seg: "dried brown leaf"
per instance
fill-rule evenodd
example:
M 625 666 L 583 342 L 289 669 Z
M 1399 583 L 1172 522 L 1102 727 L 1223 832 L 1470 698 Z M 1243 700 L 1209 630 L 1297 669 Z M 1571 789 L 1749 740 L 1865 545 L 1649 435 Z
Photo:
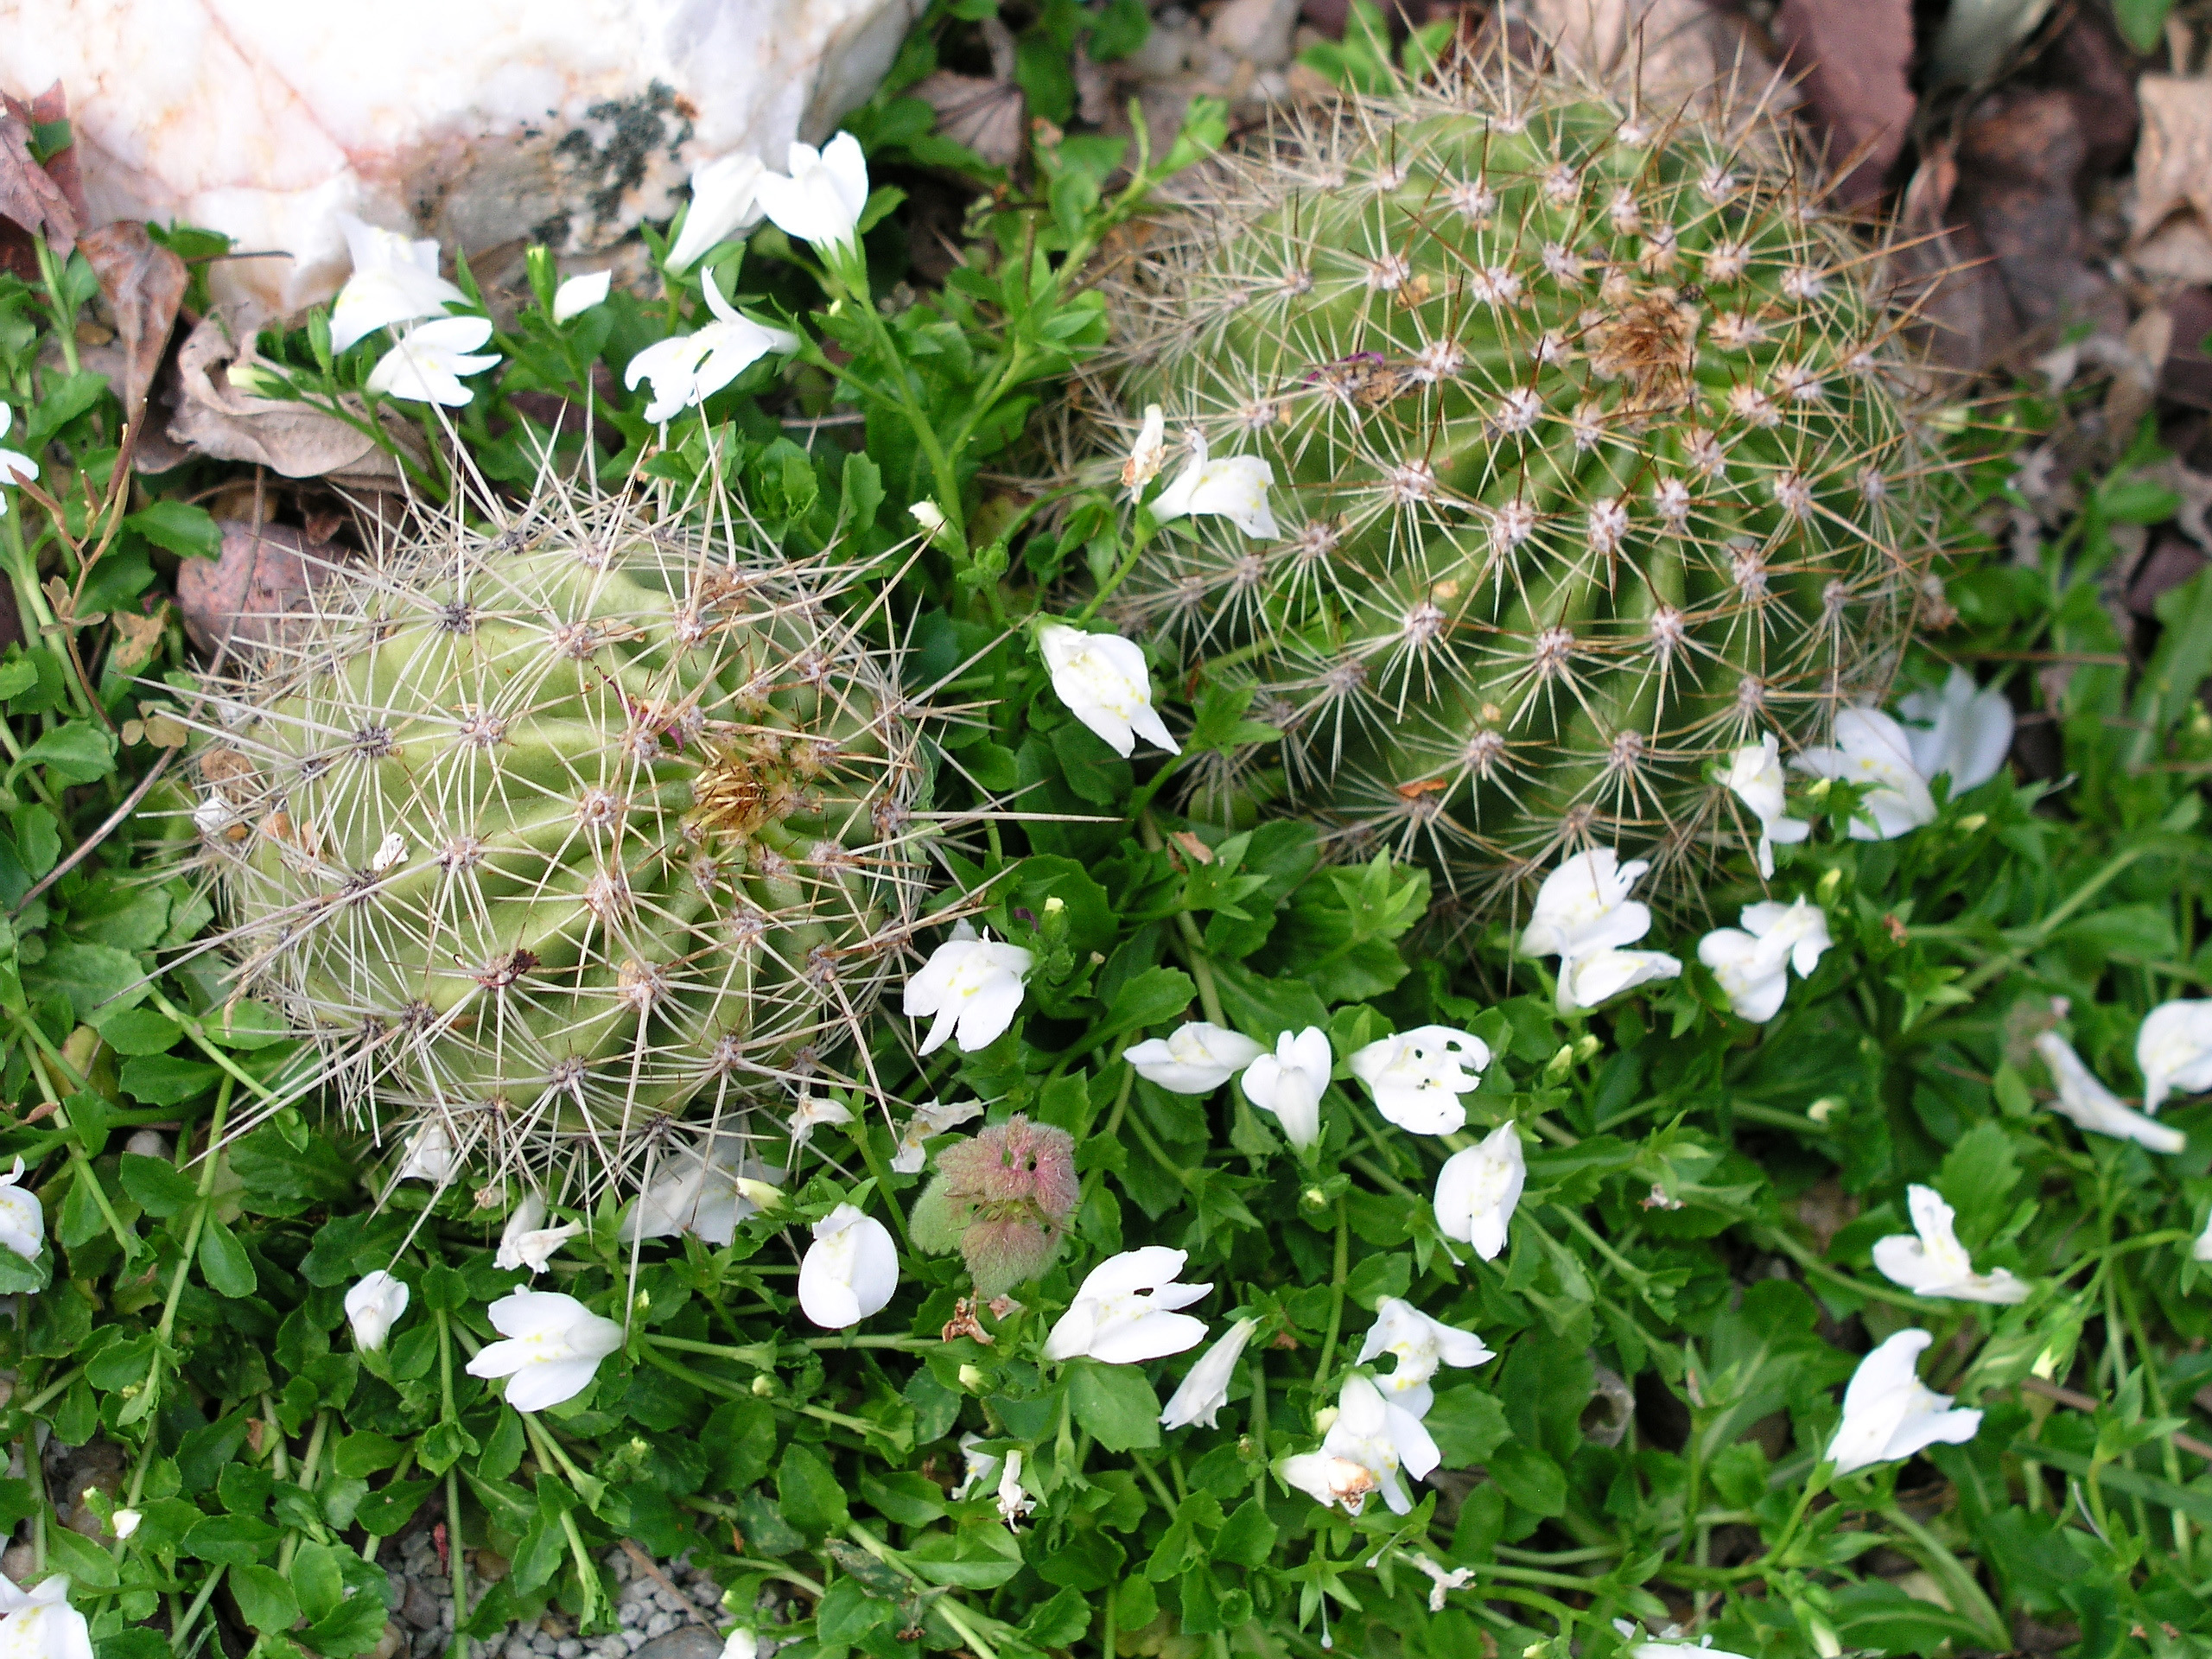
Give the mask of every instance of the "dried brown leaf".
M 31 127 L 28 120 L 13 108 L 0 111 L 0 217 L 19 227 L 28 237 L 43 236 L 56 253 L 65 257 L 74 246 L 80 224 L 62 188 L 34 157 L 30 150 Z
M 253 342 L 261 320 L 257 308 L 245 303 L 213 311 L 194 330 L 178 353 L 178 405 L 167 429 L 173 441 L 207 457 L 261 464 L 288 478 L 324 478 L 342 489 L 391 490 L 400 483 L 403 472 L 397 461 L 368 435 L 337 416 L 301 402 L 255 397 L 238 389 L 228 381 L 229 367 L 256 361 Z M 394 442 L 417 457 L 425 454 L 419 433 L 387 410 L 383 428 Z M 341 407 L 365 421 L 367 405 L 356 396 L 340 400 Z
M 937 133 L 975 150 L 989 166 L 1009 167 L 1021 155 L 1026 128 L 1024 97 L 1019 87 L 1007 81 L 938 70 L 912 87 L 910 95 L 922 99 L 937 111 Z
M 118 329 L 117 342 L 124 359 L 122 392 L 126 420 L 137 419 L 164 354 L 189 277 L 185 264 L 175 252 L 153 242 L 143 223 L 122 220 L 89 232 L 79 244 L 99 279 Z
M 2142 118 L 2135 163 L 2135 197 L 2130 218 L 2134 260 L 2148 272 L 2196 282 L 2212 281 L 2212 79 L 2146 73 L 2137 83 Z
M 1915 44 L 1910 0 L 1783 0 L 1773 24 L 1788 71 L 1802 72 L 1807 114 L 1827 137 L 1829 160 L 1836 165 L 1854 156 L 1861 158 L 1834 187 L 1838 200 L 1855 207 L 1879 194 L 1885 177 L 1902 150 L 1917 103 L 1906 79 Z

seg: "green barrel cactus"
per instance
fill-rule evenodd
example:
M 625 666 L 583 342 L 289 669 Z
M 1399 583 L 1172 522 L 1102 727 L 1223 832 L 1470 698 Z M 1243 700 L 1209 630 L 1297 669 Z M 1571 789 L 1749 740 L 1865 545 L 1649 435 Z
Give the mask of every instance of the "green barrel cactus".
M 1915 404 L 1901 321 L 1875 296 L 1869 250 L 1822 215 L 1806 167 L 1764 113 L 1694 105 L 1673 112 L 1497 60 L 1319 113 L 1215 168 L 1113 287 L 1119 350 L 1108 401 L 1130 412 L 1108 441 L 1125 452 L 1147 404 L 1211 451 L 1268 461 L 1277 535 L 1253 537 L 1224 516 L 1181 518 L 1154 536 L 1109 613 L 1185 664 L 1256 683 L 1253 714 L 1281 731 L 1279 784 L 1266 755 L 1211 778 L 1243 810 L 1272 786 L 1360 851 L 1384 845 L 1427 858 L 1476 906 L 1580 846 L 1606 845 L 1666 866 L 1758 834 L 1713 778 L 1713 763 L 1772 732 L 1786 754 L 1825 738 L 1835 711 L 1883 688 L 1918 607 L 1938 604 L 1927 479 L 1942 461 Z
M 898 960 L 921 884 L 908 821 L 923 783 L 914 721 L 890 659 L 841 610 L 832 574 L 734 551 L 726 530 L 652 516 L 639 501 L 574 502 L 557 491 L 500 534 L 442 527 L 334 574 L 302 631 L 213 693 L 195 818 L 216 879 L 240 987 L 277 1004 L 323 1053 L 325 1076 L 357 1119 L 387 1132 L 435 1124 L 451 1151 L 490 1169 L 601 1186 L 650 1135 L 683 1114 L 735 1127 L 741 1109 L 809 1076 L 828 1079 Z

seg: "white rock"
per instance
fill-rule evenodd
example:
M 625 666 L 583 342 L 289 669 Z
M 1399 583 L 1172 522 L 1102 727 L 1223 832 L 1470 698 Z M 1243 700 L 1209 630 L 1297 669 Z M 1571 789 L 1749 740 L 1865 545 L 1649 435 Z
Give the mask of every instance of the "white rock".
M 1276 69 L 1289 61 L 1293 31 L 1299 17 L 1300 0 L 1231 0 L 1215 14 L 1209 27 L 1209 41 L 1236 58 L 1249 60 L 1262 69 Z
M 919 0 L 387 0 L 370 8 L 277 0 L 0 0 L 0 89 L 21 99 L 63 83 L 94 222 L 125 218 L 202 225 L 231 234 L 243 251 L 281 250 L 287 257 L 220 262 L 210 275 L 217 299 L 247 297 L 283 314 L 331 295 L 348 269 L 339 213 L 480 251 L 526 237 L 571 253 L 607 246 L 640 220 L 671 213 L 694 165 L 742 148 L 779 168 L 793 137 L 818 141 L 874 88 L 920 7 Z

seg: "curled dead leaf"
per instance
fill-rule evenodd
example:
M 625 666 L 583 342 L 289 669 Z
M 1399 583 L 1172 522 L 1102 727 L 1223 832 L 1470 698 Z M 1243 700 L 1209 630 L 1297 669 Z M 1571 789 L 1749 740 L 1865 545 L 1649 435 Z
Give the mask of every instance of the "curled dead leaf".
M 152 658 L 167 628 L 168 610 L 165 605 L 149 617 L 126 611 L 117 611 L 111 619 L 119 637 L 110 654 L 109 665 L 119 672 L 135 672 Z
M 179 352 L 177 408 L 167 429 L 170 439 L 205 456 L 261 464 L 288 478 L 324 478 L 342 489 L 391 490 L 402 482 L 402 468 L 392 454 L 340 416 L 302 402 L 253 397 L 231 384 L 229 370 L 258 362 L 253 342 L 263 318 L 256 308 L 245 302 L 214 309 L 197 325 Z M 411 457 L 428 459 L 420 434 L 390 409 L 382 411 L 384 432 Z M 365 422 L 368 406 L 356 395 L 340 399 L 340 407 Z
M 183 261 L 173 251 L 153 242 L 143 223 L 120 220 L 87 233 L 79 244 L 99 281 L 115 321 L 122 364 L 121 393 L 127 421 L 139 418 L 162 360 L 188 285 L 188 274 Z
M 2133 258 L 2146 273 L 2196 282 L 2212 281 L 2212 79 L 2145 73 L 2137 83 L 2142 120 L 2135 162 L 2135 197 L 2129 222 Z
M 1910 332 L 1935 366 L 1953 372 L 1976 372 L 1997 359 L 2018 335 L 2020 325 L 2005 287 L 1978 232 L 1951 213 L 1960 173 L 1954 144 L 1940 139 L 1931 143 L 1904 195 L 1898 219 L 1884 257 L 1882 281 L 1896 306 L 1910 318 Z
M 0 111 L 0 215 L 30 237 L 43 236 L 56 255 L 67 256 L 74 246 L 83 218 L 62 183 L 34 157 L 29 149 L 34 124 L 60 119 L 66 112 L 58 84 L 29 106 L 10 99 Z M 35 259 L 30 275 L 35 281 L 37 274 Z

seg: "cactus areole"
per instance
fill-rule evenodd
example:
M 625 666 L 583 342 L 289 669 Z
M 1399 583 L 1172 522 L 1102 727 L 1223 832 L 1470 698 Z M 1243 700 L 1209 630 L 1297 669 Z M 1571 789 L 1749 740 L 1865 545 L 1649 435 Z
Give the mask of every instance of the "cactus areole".
M 822 572 L 731 554 L 717 536 L 646 518 L 633 503 L 564 505 L 495 537 L 442 530 L 334 575 L 305 630 L 215 693 L 196 819 L 218 878 L 243 986 L 276 1002 L 323 1050 L 330 1080 L 356 1116 L 386 1130 L 429 1119 L 488 1169 L 573 1167 L 594 1186 L 674 1115 L 715 1120 L 801 1076 L 829 1072 L 893 966 L 910 918 L 919 871 L 905 849 L 920 773 L 890 661 L 863 641 Z
M 1942 603 L 1928 574 L 1936 535 L 1923 504 L 1931 446 L 1911 421 L 1897 321 L 1869 296 L 1866 251 L 1821 216 L 1782 132 L 1757 109 L 1640 111 L 1633 101 L 1497 63 L 1337 108 L 1222 166 L 1192 208 L 1171 219 L 1116 293 L 1123 448 L 1148 404 L 1220 454 L 1257 454 L 1273 466 L 1277 537 L 1250 538 L 1224 517 L 1182 518 L 1157 535 L 1116 604 L 1120 619 L 1184 659 L 1258 682 L 1253 714 L 1281 730 L 1281 787 L 1354 845 L 1423 855 L 1478 900 L 1578 846 L 1611 845 L 1667 863 L 1758 828 L 1733 812 L 1711 764 L 1772 730 L 1787 753 L 1824 738 L 1837 708 L 1881 689 L 1917 607 Z

